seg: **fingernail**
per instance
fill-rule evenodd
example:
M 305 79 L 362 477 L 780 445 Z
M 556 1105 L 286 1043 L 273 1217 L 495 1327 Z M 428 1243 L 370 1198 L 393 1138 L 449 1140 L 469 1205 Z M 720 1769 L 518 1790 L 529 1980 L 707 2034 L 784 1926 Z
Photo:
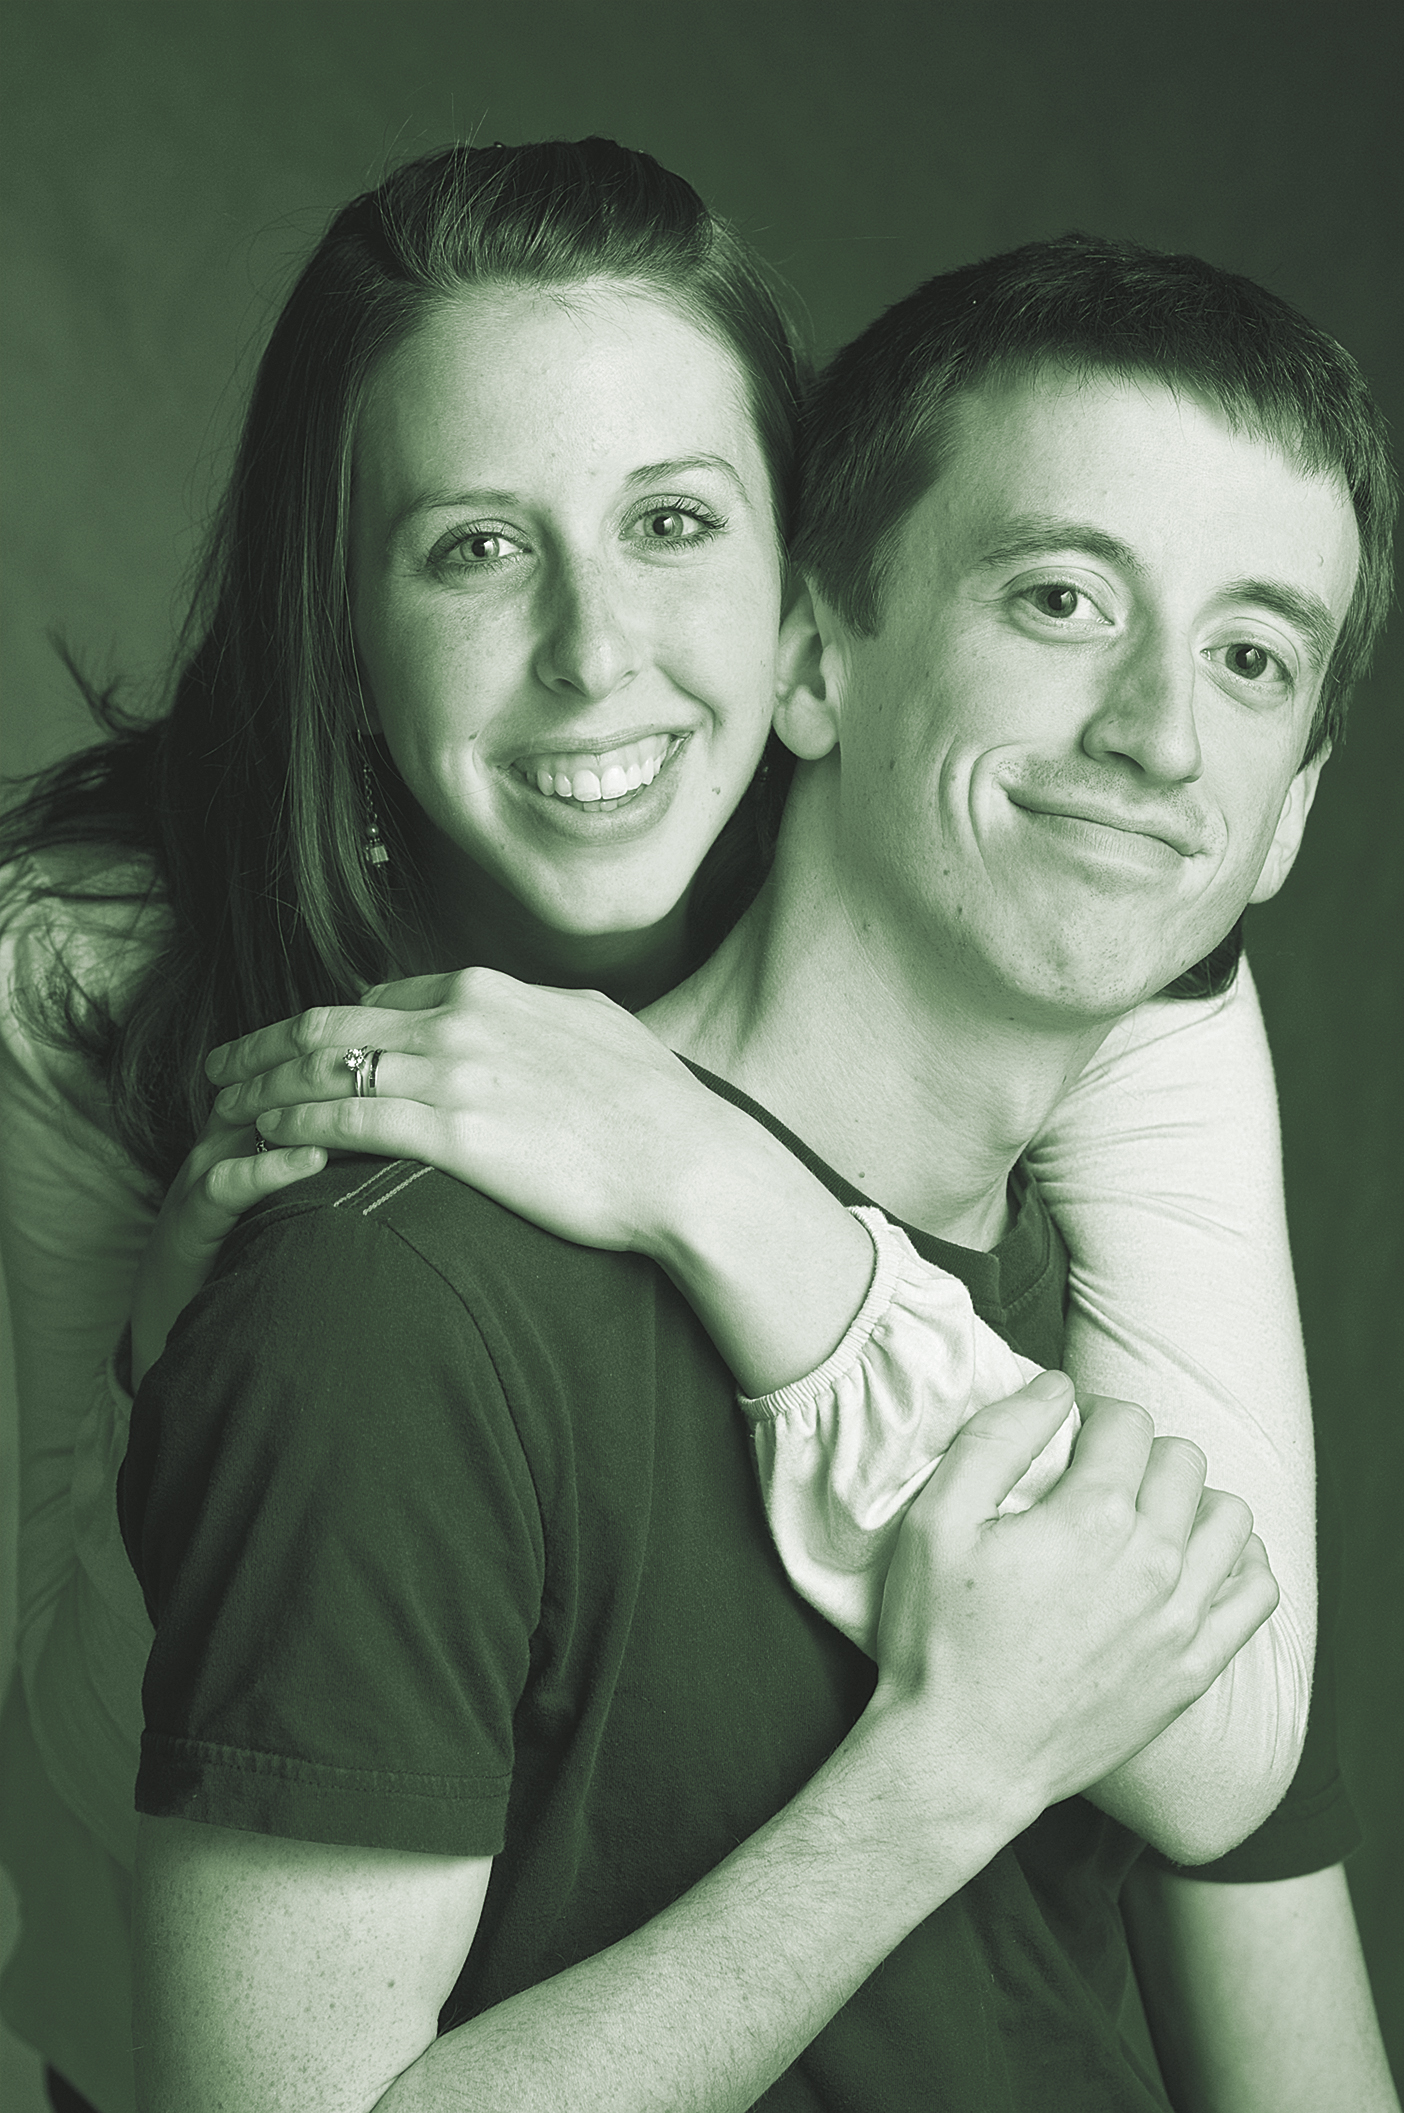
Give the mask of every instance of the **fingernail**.
M 1030 1383 L 1027 1392 L 1036 1399 L 1050 1400 L 1072 1392 L 1072 1383 L 1065 1373 L 1055 1370 L 1047 1370 Z
M 228 1054 L 228 1045 L 222 1045 L 210 1051 L 205 1060 L 206 1075 L 212 1079 L 217 1078 L 225 1068 Z
M 276 1134 L 282 1123 L 282 1111 L 278 1109 L 269 1109 L 261 1112 L 258 1116 L 256 1126 L 263 1134 Z

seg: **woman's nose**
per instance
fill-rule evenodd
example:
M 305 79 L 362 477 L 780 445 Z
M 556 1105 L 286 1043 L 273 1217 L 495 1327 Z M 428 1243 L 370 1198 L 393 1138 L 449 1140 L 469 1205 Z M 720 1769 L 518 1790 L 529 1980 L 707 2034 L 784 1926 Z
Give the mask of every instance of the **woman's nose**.
M 626 587 L 605 566 L 593 561 L 563 568 L 554 579 L 542 612 L 541 630 L 534 658 L 535 674 L 547 688 L 593 700 L 606 697 L 632 680 L 642 662 L 639 627 L 627 603 Z

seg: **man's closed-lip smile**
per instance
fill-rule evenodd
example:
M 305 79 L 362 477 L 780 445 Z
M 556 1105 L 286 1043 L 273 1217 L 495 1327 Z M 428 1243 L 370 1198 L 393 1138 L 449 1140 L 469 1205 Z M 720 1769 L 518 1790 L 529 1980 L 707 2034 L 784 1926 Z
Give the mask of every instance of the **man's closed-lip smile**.
M 1184 857 L 1194 856 L 1204 848 L 1204 833 L 1190 829 L 1181 819 L 1154 809 L 1137 813 L 1081 798 L 1063 800 L 1052 794 L 1005 790 L 1010 803 L 1025 812 L 1051 820 L 1091 826 L 1129 836 L 1157 840 Z

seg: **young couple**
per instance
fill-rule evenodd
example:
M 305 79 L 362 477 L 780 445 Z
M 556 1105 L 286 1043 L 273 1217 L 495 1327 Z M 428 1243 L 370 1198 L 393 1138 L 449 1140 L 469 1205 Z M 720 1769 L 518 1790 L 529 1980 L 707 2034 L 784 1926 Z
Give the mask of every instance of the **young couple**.
M 1279 887 L 1385 606 L 1393 487 L 1378 416 L 1347 357 L 1274 297 L 1196 261 L 1069 237 L 931 281 L 842 353 L 809 398 L 797 449 L 800 368 L 753 259 L 648 158 L 596 142 L 430 156 L 338 216 L 272 335 L 172 716 L 51 778 L 12 826 L 9 1011 L 12 1296 L 31 1399 L 22 1687 L 7 1715 L 7 1766 L 78 1879 L 86 1933 L 120 1922 L 140 1663 L 149 1644 L 135 1848 L 137 2101 L 146 2106 L 1164 2106 L 1165 2087 L 1131 2026 L 1128 1936 L 1176 2105 L 1392 2105 L 1337 1868 L 1350 1828 L 1299 1773 L 1314 1621 L 1309 1428 L 1277 1179 L 1271 1077 L 1237 936 L 1244 906 Z M 132 2084 L 52 1968 L 9 2012 L 105 2113 Z M 138 1399 L 120 1494 L 122 1529 L 156 1637 L 116 1559 L 112 1474 L 126 1436 L 125 1395 L 109 1374 L 72 1452 L 85 1378 L 130 1303 Z M 12 1842 L 36 1947 L 65 1933 Z M 476 971 L 350 1003 L 368 980 L 469 962 Z M 309 1004 L 211 1063 L 222 1092 L 202 1143 L 209 1045 Z M 170 1191 L 134 1292 L 144 1175 Z M 281 1190 L 244 1220 L 158 1355 L 238 1207 Z M 55 1318 L 93 1278 L 66 1371 Z

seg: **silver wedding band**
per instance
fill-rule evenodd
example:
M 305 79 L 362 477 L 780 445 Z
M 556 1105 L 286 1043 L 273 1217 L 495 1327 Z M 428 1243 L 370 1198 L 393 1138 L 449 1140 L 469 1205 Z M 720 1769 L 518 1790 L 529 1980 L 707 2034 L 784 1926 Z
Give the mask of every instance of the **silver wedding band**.
M 342 1062 L 353 1075 L 353 1097 L 374 1097 L 376 1090 L 376 1074 L 382 1051 L 361 1047 L 351 1047 L 344 1052 Z

